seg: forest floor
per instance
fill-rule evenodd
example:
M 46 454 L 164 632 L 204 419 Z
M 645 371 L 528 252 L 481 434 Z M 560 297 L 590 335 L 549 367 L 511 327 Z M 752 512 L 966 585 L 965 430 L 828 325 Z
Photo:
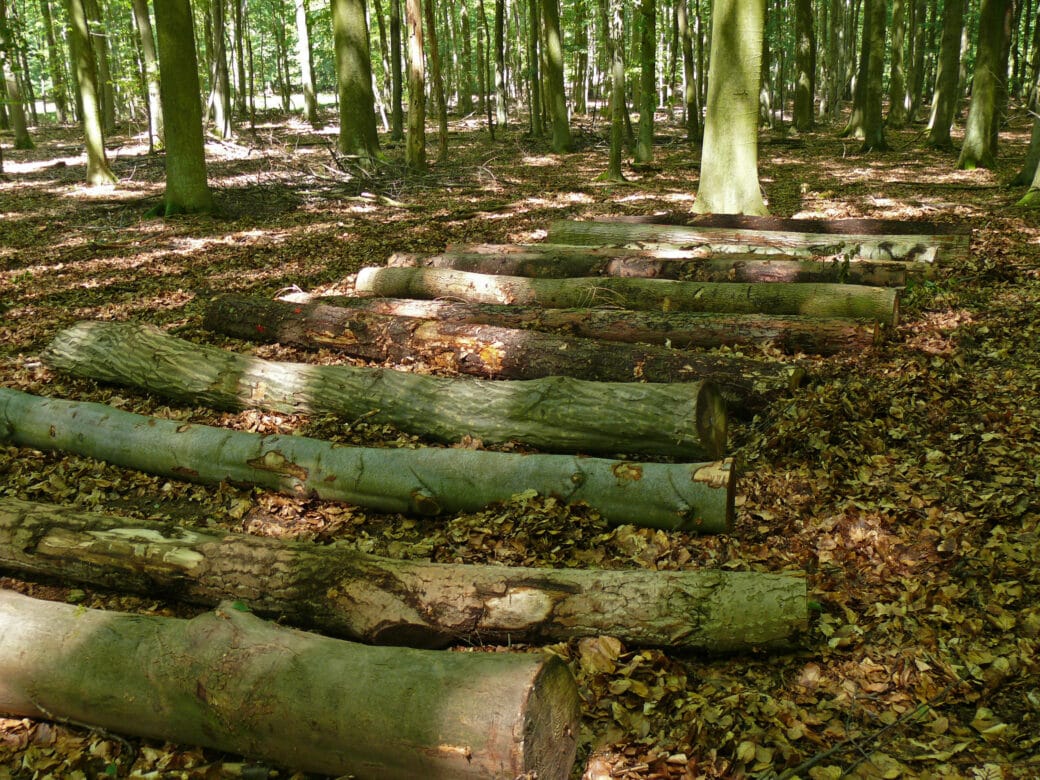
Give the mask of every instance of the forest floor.
M 1022 113 L 1003 139 L 1001 162 L 994 171 L 956 172 L 954 153 L 925 151 L 921 127 L 888 133 L 893 151 L 861 155 L 831 127 L 796 138 L 762 135 L 761 181 L 774 216 L 869 217 L 950 222 L 974 229 L 971 259 L 941 265 L 936 278 L 905 290 L 901 323 L 884 345 L 857 355 L 809 359 L 812 382 L 751 421 L 732 425 L 731 450 L 740 465 L 735 533 L 707 537 L 607 525 L 590 509 L 525 498 L 478 513 L 420 520 L 227 486 L 213 488 L 158 478 L 78 457 L 0 446 L 0 495 L 326 543 L 337 540 L 377 554 L 472 563 L 665 569 L 711 568 L 804 573 L 819 610 L 800 650 L 719 658 L 619 646 L 606 638 L 548 648 L 569 661 L 582 691 L 583 719 L 574 777 L 601 778 L 1036 778 L 1040 770 L 1040 213 L 1014 207 L 1023 189 L 1005 187 L 1023 158 L 1031 120 Z M 589 120 L 576 121 L 578 152 L 559 157 L 519 130 L 502 131 L 493 145 L 477 120 L 453 123 L 448 158 L 420 177 L 404 173 L 402 146 L 385 145 L 389 164 L 371 179 L 342 170 L 334 160 L 335 126 L 315 132 L 293 119 L 273 115 L 232 142 L 208 144 L 209 172 L 221 216 L 162 220 L 143 218 L 163 193 L 163 162 L 128 134 L 109 141 L 117 187 L 86 189 L 80 138 L 71 127 L 40 130 L 35 151 L 4 150 L 6 178 L 0 187 L 0 385 L 43 395 L 113 404 L 123 409 L 262 432 L 289 431 L 373 446 L 415 446 L 418 438 L 360 422 L 171 406 L 156 397 L 53 373 L 41 365 L 38 354 L 58 330 L 86 318 L 152 322 L 185 338 L 270 357 L 331 363 L 337 355 L 239 343 L 204 331 L 200 316 L 209 295 L 232 291 L 268 297 L 293 285 L 312 292 L 349 289 L 352 274 L 399 251 L 435 253 L 451 242 L 538 242 L 553 219 L 689 210 L 696 190 L 698 160 L 673 125 L 661 124 L 654 166 L 628 170 L 625 184 L 596 183 L 606 164 L 605 132 Z M 237 757 L 52 723 L 0 719 L 0 778 L 125 776 L 207 778 L 246 772 Z M 201 608 L 7 573 L 0 586 L 85 606 L 169 615 L 193 615 Z M 252 769 L 251 777 L 292 776 L 292 771 Z

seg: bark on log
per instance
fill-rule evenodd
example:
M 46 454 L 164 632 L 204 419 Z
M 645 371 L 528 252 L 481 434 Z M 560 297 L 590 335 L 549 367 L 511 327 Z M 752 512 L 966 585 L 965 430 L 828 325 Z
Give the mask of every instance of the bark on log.
M 229 602 L 191 620 L 104 611 L 38 600 L 4 589 L 0 593 L 0 711 L 10 716 L 65 720 L 149 738 L 201 745 L 267 760 L 301 771 L 366 778 L 502 778 L 536 772 L 538 778 L 567 779 L 574 760 L 580 714 L 576 683 L 564 662 L 552 656 L 514 653 L 450 653 L 402 648 L 373 648 L 274 625 Z
M 817 320 L 791 315 L 752 315 L 686 312 L 653 312 L 613 309 L 549 309 L 440 300 L 381 298 L 359 298 L 351 296 L 321 296 L 304 293 L 287 293 L 278 300 L 300 304 L 316 304 L 386 315 L 545 331 L 615 342 L 669 345 L 674 348 L 710 348 L 722 346 L 771 345 L 789 354 L 801 353 L 827 355 L 870 348 L 883 340 L 884 328 L 873 322 L 837 319 Z M 322 308 L 312 329 L 330 328 L 335 332 L 339 316 Z M 300 317 L 309 310 L 300 307 Z
M 381 449 L 348 447 L 301 436 L 262 435 L 133 414 L 98 404 L 42 398 L 0 387 L 0 440 L 44 450 L 61 450 L 168 477 L 207 483 L 226 482 L 259 486 L 286 493 L 347 502 L 382 511 L 432 515 L 477 510 L 530 489 L 566 502 L 586 502 L 610 522 L 710 533 L 732 529 L 735 476 L 730 460 L 697 464 L 644 463 L 558 455 L 524 455 L 464 449 Z
M 685 282 L 656 279 L 615 278 L 537 279 L 509 276 L 496 276 L 441 269 L 366 267 L 358 273 L 355 286 L 357 294 L 384 297 L 449 298 L 476 303 L 533 305 L 549 308 L 584 308 L 602 306 L 642 310 L 685 311 L 800 315 L 821 318 L 845 318 L 868 319 L 892 326 L 898 324 L 898 293 L 896 289 L 835 284 Z
M 536 331 L 389 316 L 350 309 L 225 296 L 211 301 L 205 312 L 205 327 L 237 338 L 296 345 L 312 348 L 325 346 L 368 360 L 407 362 L 418 358 L 435 367 L 488 378 L 527 379 L 561 376 L 604 382 L 710 382 L 720 390 L 719 409 L 710 416 L 717 429 L 711 440 L 725 442 L 725 412 L 721 398 L 732 412 L 749 416 L 765 407 L 770 399 L 793 390 L 804 381 L 805 371 L 799 366 L 778 362 L 702 354 L 659 346 L 612 343 Z M 718 458 L 722 451 L 703 454 Z
M 106 382 L 135 386 L 170 398 L 232 410 L 254 406 L 284 413 L 332 413 L 349 422 L 364 419 L 446 442 L 457 442 L 468 436 L 489 443 L 519 441 L 543 450 L 615 454 L 623 452 L 646 453 L 693 460 L 714 458 L 726 444 L 716 438 L 722 430 L 715 419 L 717 394 L 706 384 L 595 383 L 563 377 L 510 382 L 428 376 L 387 369 L 313 365 L 269 361 L 176 339 L 153 327 L 123 323 L 82 322 L 58 334 L 42 357 L 50 366 Z
M 729 253 L 705 257 L 703 252 L 677 249 L 646 250 L 548 245 L 547 244 L 504 247 L 502 252 L 493 252 L 495 245 L 450 248 L 441 254 L 394 253 L 387 261 L 389 267 L 439 268 L 489 274 L 539 278 L 558 278 L 604 276 L 710 282 L 767 282 L 844 283 L 874 286 L 905 286 L 907 277 L 907 264 L 893 261 L 851 261 L 846 258 L 821 260 L 792 258 L 780 255 L 749 255 Z
M 926 233 L 902 231 L 916 228 L 880 223 L 876 226 L 869 226 L 858 220 L 835 224 L 818 221 L 731 219 L 718 218 L 684 224 L 670 224 L 681 220 L 652 217 L 629 219 L 612 218 L 609 222 L 584 222 L 561 220 L 551 223 L 546 240 L 551 243 L 596 245 L 651 244 L 690 247 L 710 245 L 720 250 L 723 245 L 735 252 L 770 252 L 811 256 L 849 255 L 872 260 L 897 260 L 921 262 L 960 261 L 968 258 L 970 235 L 955 229 L 945 230 L 935 225 L 924 225 Z M 888 229 L 886 233 L 875 232 L 874 227 Z M 664 221 L 647 223 L 646 219 Z
M 789 575 L 715 570 L 680 571 L 537 569 L 402 561 L 363 554 L 343 544 L 326 545 L 272 539 L 208 529 L 193 529 L 10 499 L 0 499 L 0 566 L 121 590 L 147 594 L 168 593 L 179 599 L 209 606 L 224 600 L 241 599 L 254 611 L 337 636 L 369 642 L 433 648 L 464 641 L 480 643 L 557 642 L 585 636 L 611 635 L 632 646 L 665 646 L 716 653 L 788 647 L 798 641 L 808 622 L 806 579 Z

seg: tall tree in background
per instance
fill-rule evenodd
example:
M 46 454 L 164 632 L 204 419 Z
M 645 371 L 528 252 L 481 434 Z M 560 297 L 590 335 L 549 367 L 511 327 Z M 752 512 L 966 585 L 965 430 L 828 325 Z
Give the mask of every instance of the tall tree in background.
M 694 33 L 689 14 L 689 0 L 678 0 L 678 24 L 682 50 L 684 74 L 684 102 L 686 135 L 687 141 L 692 143 L 700 141 L 702 136 L 700 117 L 700 105 L 696 66 L 693 41 Z
M 409 89 L 406 152 L 406 163 L 410 168 L 421 170 L 427 167 L 425 132 L 425 59 L 423 31 L 423 13 L 421 0 L 405 0 L 406 22 L 408 30 L 408 85 Z
M 307 0 L 294 0 L 297 37 L 297 61 L 301 74 L 304 103 L 304 115 L 313 128 L 319 125 L 317 99 L 313 66 Z
M 391 139 L 398 141 L 404 138 L 403 87 L 403 78 L 401 62 L 402 46 L 400 5 L 401 0 L 390 0 L 390 53 L 392 78 L 391 95 Z
M 235 45 L 234 49 L 237 86 L 234 101 L 236 114 L 240 117 L 244 117 L 249 107 L 247 103 L 247 94 L 251 95 L 251 89 L 252 67 L 250 67 L 249 79 L 247 79 L 245 63 L 246 59 L 246 49 L 249 48 L 251 59 L 251 46 L 246 25 L 245 0 L 231 0 L 232 4 L 235 33 L 234 41 Z
M 443 160 L 447 153 L 447 143 L 448 125 L 444 83 L 441 66 L 440 49 L 436 31 L 435 4 L 436 0 L 424 0 L 424 11 L 427 36 L 425 40 L 425 47 L 429 55 L 430 75 L 433 81 L 431 90 L 438 118 L 438 159 Z
M 934 149 L 951 150 L 953 146 L 951 131 L 959 93 L 959 75 L 964 3 L 956 0 L 947 4 L 944 14 L 938 69 L 934 89 L 927 144 Z
M 473 78 L 472 26 L 470 19 L 469 2 L 462 2 L 459 7 L 462 44 L 461 63 L 461 76 L 459 90 L 459 98 L 458 107 L 461 114 L 467 115 L 474 111 L 473 95 L 475 88 Z
M 564 80 L 564 63 L 563 40 L 561 31 L 558 0 L 542 0 L 542 15 L 545 34 L 546 94 L 549 104 L 552 126 L 552 149 L 559 154 L 570 151 L 572 142 L 569 121 Z
M 530 131 L 532 136 L 538 138 L 544 136 L 545 130 L 541 101 L 541 82 L 539 65 L 540 57 L 539 32 L 541 27 L 540 22 L 540 0 L 528 0 L 529 19 L 528 30 L 528 59 L 530 106 Z
M 87 169 L 86 180 L 89 185 L 94 186 L 114 183 L 117 179 L 108 164 L 105 154 L 104 133 L 100 116 L 100 104 L 94 57 L 94 52 L 90 42 L 88 23 L 82 0 L 66 0 L 69 20 L 69 40 L 82 108 L 81 119 L 83 125 L 87 158 Z
M 52 98 L 55 104 L 58 122 L 64 125 L 68 120 L 68 107 L 65 74 L 58 49 L 54 31 L 53 17 L 50 5 L 50 0 L 40 0 L 40 7 L 47 49 L 49 73 L 53 87 Z
M 146 94 L 148 105 L 149 129 L 149 149 L 152 153 L 161 143 L 163 131 L 163 121 L 161 104 L 159 66 L 147 0 L 132 0 L 132 9 L 141 49 L 143 75 L 145 80 Z
M 204 213 L 213 211 L 212 195 L 207 182 L 199 82 L 192 14 L 189 0 L 160 0 L 154 4 L 161 81 L 160 85 L 165 127 L 166 153 L 166 189 L 162 204 L 150 213 L 167 217 L 182 213 Z
M 82 0 L 90 31 L 89 40 L 93 50 L 100 100 L 101 118 L 105 134 L 113 134 L 115 127 L 115 113 L 114 84 L 109 63 L 110 59 L 107 30 L 101 12 L 98 0 Z
M 813 73 L 815 41 L 813 23 L 812 0 L 795 0 L 795 62 L 796 72 L 794 98 L 794 127 L 801 132 L 806 132 L 812 129 L 814 120 L 814 77 Z
M 890 66 L 889 91 L 889 107 L 887 123 L 891 128 L 901 128 L 907 123 L 906 84 L 904 65 L 904 51 L 906 27 L 905 22 L 905 5 L 904 0 L 893 0 L 892 11 L 892 50 Z
M 621 0 L 601 0 L 601 10 L 606 12 L 605 34 L 607 38 L 607 52 L 610 59 L 610 99 L 611 119 L 610 148 L 608 160 L 608 168 L 598 179 L 605 181 L 624 181 L 622 166 L 625 126 L 625 73 L 623 57 L 623 9 Z
M 15 149 L 33 149 L 34 145 L 28 130 L 24 103 L 19 82 L 21 74 L 16 73 L 20 65 L 13 32 L 10 24 L 11 18 L 8 13 L 5 0 L 0 0 L 0 69 L 5 84 L 11 125 L 15 135 L 14 144 Z
M 505 35 L 506 5 L 505 0 L 496 0 L 495 7 L 495 27 L 494 34 L 495 68 L 494 78 L 496 119 L 497 124 L 501 127 L 506 127 L 508 114 L 505 74 L 506 63 L 505 58 Z
M 868 14 L 870 34 L 868 40 L 869 50 L 867 54 L 867 79 L 864 92 L 862 131 L 863 139 L 861 151 L 882 151 L 888 148 L 884 133 L 883 108 L 883 83 L 885 34 L 887 7 L 887 0 L 865 0 L 867 7 L 864 13 Z
M 1000 94 L 1007 77 L 1007 58 L 1006 41 L 1009 34 L 1012 8 L 1011 0 L 983 0 L 979 23 L 979 32 L 972 85 L 972 97 L 965 128 L 965 136 L 957 166 L 961 169 L 991 168 L 995 163 L 1000 115 L 999 107 Z
M 215 132 L 218 138 L 226 139 L 232 137 L 231 112 L 231 99 L 225 38 L 226 32 L 225 0 L 213 0 L 211 7 L 212 11 L 212 35 L 210 43 L 212 56 L 211 91 L 210 102 Z
M 332 0 L 332 12 L 339 100 L 340 130 L 338 147 L 341 154 L 359 157 L 366 165 L 379 157 L 379 148 L 372 83 L 371 58 L 364 0 Z
M 650 163 L 653 159 L 654 116 L 657 105 L 656 78 L 656 0 L 641 0 L 639 12 L 640 23 L 640 60 L 641 64 L 640 83 L 640 107 L 639 130 L 634 157 L 635 161 L 642 164 Z
M 713 11 L 704 140 L 701 158 L 700 182 L 693 210 L 698 213 L 765 214 L 766 210 L 759 185 L 757 148 L 758 106 L 765 7 L 765 0 L 717 0 Z

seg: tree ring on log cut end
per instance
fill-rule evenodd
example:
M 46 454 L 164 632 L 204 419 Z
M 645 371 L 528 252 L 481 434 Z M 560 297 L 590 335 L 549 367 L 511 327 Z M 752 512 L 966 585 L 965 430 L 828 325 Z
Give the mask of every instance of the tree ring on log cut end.
M 695 401 L 696 406 L 695 410 L 696 428 L 700 443 L 711 458 L 720 458 L 725 454 L 728 434 L 728 424 L 725 400 L 715 383 L 705 381 L 701 385 Z
M 549 656 L 540 668 L 530 688 L 522 723 L 523 733 L 516 735 L 522 750 L 524 771 L 542 780 L 566 780 L 570 775 L 576 754 L 580 723 L 580 705 L 577 685 L 567 665 L 556 656 Z

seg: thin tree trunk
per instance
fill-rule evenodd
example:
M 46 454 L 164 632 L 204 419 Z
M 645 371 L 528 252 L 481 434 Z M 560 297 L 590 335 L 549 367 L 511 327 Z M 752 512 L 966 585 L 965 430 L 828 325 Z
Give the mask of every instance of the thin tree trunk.
M 475 90 L 473 79 L 474 64 L 473 59 L 472 34 L 472 27 L 470 19 L 470 10 L 468 1 L 459 5 L 462 47 L 461 70 L 459 85 L 459 111 L 465 117 L 474 112 L 473 94 Z
M 28 130 L 25 109 L 17 71 L 20 67 L 13 33 L 5 0 L 0 0 L 0 73 L 5 83 L 11 126 L 14 132 L 14 148 L 28 150 L 35 147 Z
M 251 101 L 251 72 L 247 78 L 246 67 L 246 43 L 249 37 L 244 8 L 246 0 L 231 0 L 234 18 L 235 40 L 234 52 L 237 78 L 237 83 L 234 95 L 235 111 L 239 118 L 244 118 L 248 110 L 248 106 Z
M 494 35 L 495 71 L 494 75 L 496 122 L 502 128 L 506 127 L 508 114 L 505 69 L 506 65 L 505 58 L 505 0 L 495 0 L 495 26 Z
M 225 40 L 226 31 L 225 14 L 225 0 L 212 0 L 212 11 L 213 81 L 211 85 L 214 129 L 218 138 L 226 139 L 232 137 L 231 112 L 231 96 Z
M 85 138 L 87 161 L 86 182 L 93 187 L 115 183 L 116 178 L 106 159 L 104 141 L 104 130 L 101 122 L 98 87 L 94 59 L 94 51 L 90 41 L 89 27 L 82 0 L 66 0 L 70 32 L 70 47 L 75 63 L 75 70 L 82 106 L 81 116 Z
M 655 87 L 656 77 L 656 0 L 641 0 L 639 8 L 640 28 L 640 70 L 641 95 L 639 133 L 634 156 L 636 163 L 646 164 L 653 161 L 654 116 L 657 105 L 657 96 Z
M 564 81 L 564 57 L 562 31 L 560 21 L 558 0 L 542 0 L 542 18 L 545 35 L 546 95 L 551 115 L 552 131 L 552 150 L 557 153 L 564 153 L 570 151 L 572 142 L 566 99 L 566 93 Z
M 64 70 L 56 41 L 54 30 L 53 17 L 49 0 L 39 0 L 47 48 L 49 72 L 53 86 L 53 100 L 55 104 L 57 119 L 60 124 L 66 124 L 69 118 L 67 88 Z
M 109 65 L 109 52 L 107 28 L 102 17 L 98 0 L 81 0 L 87 18 L 90 31 L 89 38 L 95 57 L 96 78 L 100 100 L 99 106 L 104 135 L 111 135 L 115 129 L 115 110 L 112 74 Z
M 812 129 L 814 120 L 814 111 L 813 68 L 815 41 L 813 25 L 812 0 L 795 0 L 795 11 L 796 30 L 795 37 L 795 61 L 796 73 L 794 99 L 794 127 L 801 132 L 806 132 Z
M 530 128 L 532 137 L 540 138 L 546 133 L 542 115 L 541 94 L 541 81 L 539 63 L 541 54 L 540 37 L 539 32 L 541 27 L 540 0 L 528 0 L 529 21 L 528 40 L 528 63 L 530 91 Z
M 132 8 L 141 46 L 143 66 L 147 89 L 150 134 L 150 148 L 153 149 L 160 145 L 163 134 L 163 119 L 162 114 L 158 57 L 149 12 L 147 0 L 132 0 Z
M 390 6 L 390 50 L 392 85 L 391 106 L 391 131 L 390 136 L 392 140 L 401 141 L 404 137 L 403 88 L 403 77 L 401 61 L 402 56 L 400 0 L 389 0 Z
M 431 89 L 438 118 L 438 159 L 444 161 L 447 156 L 447 141 L 448 129 L 447 108 L 441 64 L 440 48 L 436 31 L 435 4 L 436 0 L 423 0 L 427 36 L 426 40 L 432 81 Z
M 304 101 L 304 115 L 311 126 L 316 128 L 319 124 L 317 98 L 313 68 L 307 0 L 294 0 L 297 37 L 297 61 L 300 68 Z
M 686 135 L 686 140 L 692 144 L 700 141 L 702 137 L 698 81 L 699 73 L 696 68 L 696 61 L 694 55 L 694 28 L 688 12 L 689 0 L 678 0 L 678 19 L 679 33 L 682 43 L 682 52 L 684 76 L 684 108 Z
M 867 79 L 864 91 L 863 116 L 863 141 L 861 152 L 887 150 L 888 146 L 884 133 L 883 106 L 883 84 L 885 32 L 887 8 L 887 0 L 867 0 L 870 20 L 868 25 L 870 32 L 869 40 L 865 41 L 869 46 L 867 57 Z
M 959 72 L 964 3 L 954 0 L 944 11 L 942 36 L 938 70 L 934 91 L 928 139 L 928 146 L 938 149 L 949 150 L 953 148 L 951 130 L 959 96 Z
M 424 170 L 427 166 L 425 127 L 426 108 L 425 101 L 425 51 L 423 35 L 423 17 L 422 0 L 405 0 L 406 21 L 408 29 L 408 116 L 406 150 L 406 162 L 409 167 L 416 170 Z
M 464 779 L 527 776 L 565 780 L 574 762 L 580 713 L 577 689 L 566 664 L 550 655 L 515 653 L 450 653 L 400 648 L 375 648 L 286 628 L 262 620 L 232 602 L 190 620 L 103 611 L 34 599 L 5 590 L 0 595 L 0 711 L 10 715 L 67 721 L 165 741 L 190 743 L 256 757 L 304 771 L 337 776 L 365 776 L 401 780 L 414 777 Z

